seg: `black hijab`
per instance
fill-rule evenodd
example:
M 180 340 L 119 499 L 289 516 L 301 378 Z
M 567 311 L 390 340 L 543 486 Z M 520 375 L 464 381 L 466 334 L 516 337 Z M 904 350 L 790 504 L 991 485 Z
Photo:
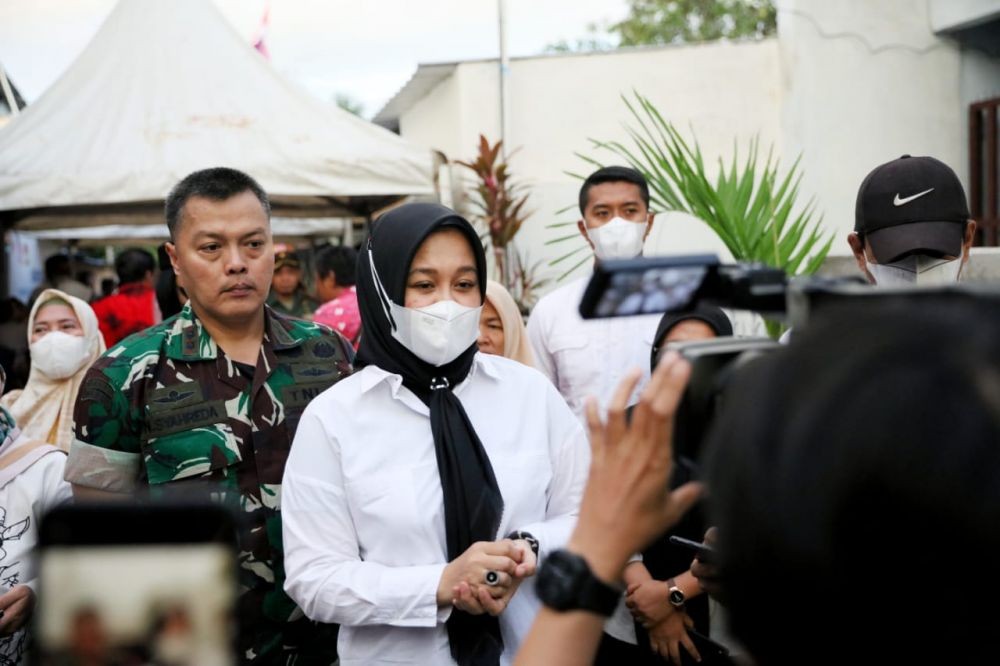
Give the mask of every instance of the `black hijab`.
M 496 540 L 503 509 L 503 502 L 491 463 L 465 411 L 453 390 L 469 374 L 477 348 L 475 342 L 453 361 L 438 368 L 420 359 L 392 337 L 392 323 L 386 313 L 371 267 L 372 260 L 385 293 L 396 304 L 403 305 L 410 264 L 422 243 L 431 233 L 445 229 L 457 229 L 468 239 L 474 256 L 481 297 L 485 299 L 486 261 L 482 245 L 473 227 L 454 211 L 437 203 L 413 203 L 403 205 L 381 216 L 374 224 L 369 240 L 359 253 L 357 267 L 357 290 L 363 330 L 355 367 L 373 365 L 403 378 L 403 384 L 428 406 L 437 462 L 443 493 L 448 560 L 453 561 L 475 542 Z M 488 615 L 475 616 L 454 609 L 447 623 L 451 654 L 461 666 L 496 666 L 503 649 L 498 620 Z
M 714 306 L 700 304 L 691 310 L 676 312 L 669 312 L 663 315 L 658 326 L 651 351 L 651 369 L 655 370 L 660 351 L 665 343 L 665 337 L 679 323 L 693 319 L 706 323 L 715 333 L 719 337 L 733 336 L 733 328 L 730 319 L 722 309 Z

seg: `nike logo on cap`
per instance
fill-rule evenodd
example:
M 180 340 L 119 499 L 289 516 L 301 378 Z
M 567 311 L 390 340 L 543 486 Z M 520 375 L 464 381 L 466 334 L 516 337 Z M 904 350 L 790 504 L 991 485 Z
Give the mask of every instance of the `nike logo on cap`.
M 903 198 L 900 197 L 899 193 L 896 194 L 893 202 L 894 206 L 898 207 L 904 205 L 935 190 L 933 187 L 922 192 L 920 192 L 911 196 Z

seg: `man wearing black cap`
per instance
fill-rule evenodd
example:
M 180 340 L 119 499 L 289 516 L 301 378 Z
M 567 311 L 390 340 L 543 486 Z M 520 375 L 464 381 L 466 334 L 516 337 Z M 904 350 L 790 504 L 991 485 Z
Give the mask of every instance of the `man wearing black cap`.
M 886 286 L 947 284 L 957 282 L 974 238 L 977 223 L 970 219 L 966 196 L 961 183 L 952 169 L 933 157 L 905 155 L 876 168 L 862 182 L 857 198 L 855 231 L 847 237 L 860 269 L 871 283 Z

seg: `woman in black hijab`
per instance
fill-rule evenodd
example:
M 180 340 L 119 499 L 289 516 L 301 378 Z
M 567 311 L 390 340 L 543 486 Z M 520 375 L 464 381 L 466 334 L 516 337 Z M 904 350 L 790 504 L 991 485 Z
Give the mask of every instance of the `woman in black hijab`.
M 665 534 L 648 546 L 641 562 L 632 562 L 626 572 L 627 591 L 626 604 L 635 617 L 636 645 L 631 645 L 605 634 L 594 664 L 611 666 L 621 663 L 650 666 L 658 666 L 669 662 L 684 665 L 694 663 L 701 636 L 709 634 L 709 615 L 708 600 L 689 571 L 693 557 L 690 552 L 670 542 L 669 536 L 678 536 L 694 541 L 701 541 L 706 527 L 703 508 L 699 503 Z M 650 357 L 651 371 L 655 368 L 666 346 L 671 343 L 691 342 L 733 335 L 732 323 L 724 311 L 717 307 L 700 304 L 690 311 L 664 313 L 656 331 Z M 697 471 L 690 460 L 682 456 L 676 460 L 670 484 L 673 489 L 697 478 Z M 683 604 L 675 608 L 669 601 L 672 587 L 678 587 L 684 596 Z M 707 662 L 714 665 L 728 662 L 718 657 Z
M 543 554 L 564 544 L 573 525 L 590 458 L 583 429 L 548 380 L 515 361 L 477 353 L 478 322 L 486 285 L 486 258 L 473 226 L 450 209 L 436 204 L 406 204 L 380 217 L 359 256 L 357 281 L 363 333 L 354 375 L 313 400 L 303 415 L 285 474 L 282 491 L 287 590 L 313 620 L 341 623 L 339 652 L 342 663 L 508 664 L 539 607 L 530 577 Z

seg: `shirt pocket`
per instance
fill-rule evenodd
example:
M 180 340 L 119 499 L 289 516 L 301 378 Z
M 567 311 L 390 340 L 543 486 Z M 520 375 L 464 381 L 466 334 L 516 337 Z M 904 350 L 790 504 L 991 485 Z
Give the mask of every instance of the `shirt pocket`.
M 552 479 L 552 470 L 549 457 L 542 453 L 531 453 L 493 461 L 492 465 L 504 500 L 504 526 L 502 526 L 500 537 L 511 530 L 520 528 L 529 523 L 544 520 L 546 516 L 549 489 Z
M 217 470 L 239 463 L 242 459 L 236 437 L 228 421 L 228 413 L 224 399 L 208 401 L 186 401 L 180 404 L 159 404 L 153 400 L 146 408 L 147 422 L 147 435 L 142 447 L 148 482 L 152 485 L 207 475 Z
M 590 369 L 597 366 L 593 361 L 588 338 L 582 334 L 562 334 L 552 338 L 549 344 L 550 352 L 555 360 L 558 379 L 558 389 L 565 395 L 571 394 L 573 390 L 586 385 L 591 381 Z
M 438 531 L 443 525 L 443 507 L 439 479 L 435 463 L 421 463 L 413 466 L 392 466 L 346 482 L 349 507 L 356 528 L 361 557 L 366 560 L 370 552 L 377 553 L 377 561 L 387 565 L 423 564 L 437 561 L 437 557 L 426 559 L 435 549 L 428 550 L 427 544 L 436 544 L 439 540 Z

